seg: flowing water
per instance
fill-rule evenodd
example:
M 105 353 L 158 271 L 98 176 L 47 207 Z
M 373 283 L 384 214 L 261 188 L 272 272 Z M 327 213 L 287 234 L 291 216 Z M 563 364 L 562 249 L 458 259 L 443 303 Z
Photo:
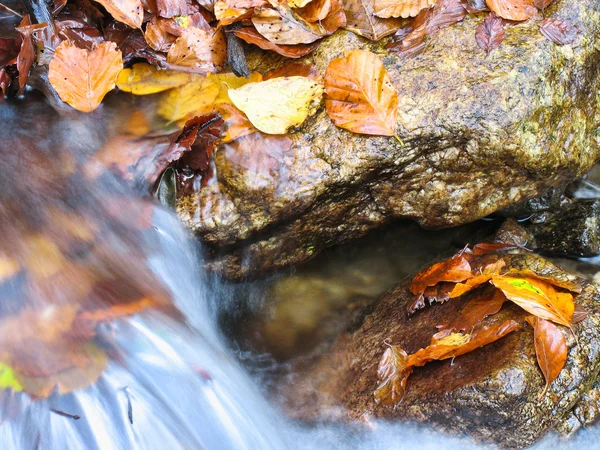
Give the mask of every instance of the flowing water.
M 449 247 L 448 241 L 465 239 L 474 229 L 424 234 L 408 224 L 386 235 L 324 254 L 318 261 L 295 273 L 251 285 L 229 286 L 202 272 L 202 249 L 188 237 L 171 213 L 140 199 L 109 174 L 85 175 L 90 156 L 106 141 L 123 110 L 60 117 L 36 98 L 30 101 L 0 105 L 0 174 L 3 186 L 0 195 L 0 250 L 14 258 L 21 267 L 19 275 L 0 285 L 0 322 L 29 309 L 42 312 L 40 320 L 61 321 L 55 313 L 83 298 L 94 304 L 117 303 L 123 295 L 170 297 L 178 309 L 146 310 L 132 317 L 102 325 L 103 333 L 98 337 L 110 357 L 107 367 L 93 385 L 67 394 L 52 391 L 47 398 L 32 400 L 28 395 L 5 390 L 0 393 L 0 449 L 322 449 L 453 449 L 480 448 L 468 440 L 441 435 L 424 427 L 375 423 L 369 427 L 322 424 L 303 425 L 289 421 L 267 398 L 271 369 L 278 370 L 279 361 L 298 352 L 307 352 L 339 331 L 318 325 L 342 314 L 351 299 L 359 303 L 370 301 L 391 285 Z M 599 432 L 592 431 L 567 444 L 561 441 L 563 448 L 582 448 L 595 440 Z M 549 437 L 539 448 L 557 446 L 557 437 Z M 422 241 L 403 240 L 408 228 Z M 151 219 L 151 224 L 140 226 L 144 219 Z M 61 271 L 48 266 L 50 259 Z M 388 242 L 401 243 L 391 249 Z M 295 320 L 310 317 L 299 325 Z M 31 336 L 33 348 L 38 337 Z

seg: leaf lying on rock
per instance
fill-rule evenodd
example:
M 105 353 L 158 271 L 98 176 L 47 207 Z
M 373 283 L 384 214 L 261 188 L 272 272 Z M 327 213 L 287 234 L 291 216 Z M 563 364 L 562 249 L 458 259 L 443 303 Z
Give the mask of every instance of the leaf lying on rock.
M 486 18 L 478 27 L 476 33 L 476 41 L 480 48 L 489 54 L 492 51 L 499 47 L 499 46 L 504 39 L 505 35 L 502 18 L 498 17 L 495 13 L 491 12 Z
M 229 90 L 228 94 L 234 105 L 246 114 L 251 123 L 259 130 L 269 134 L 285 134 L 290 128 L 301 125 L 307 118 L 315 113 L 322 100 L 323 90 L 322 86 L 309 78 L 297 76 L 289 77 L 275 78 L 260 82 L 246 84 L 240 88 Z
M 499 275 L 501 271 L 506 265 L 503 259 L 501 259 L 486 265 L 481 268 L 481 272 L 469 278 L 462 283 L 457 283 L 449 294 L 450 298 L 458 297 L 491 280 L 495 276 Z
M 458 317 L 448 324 L 442 324 L 437 327 L 439 331 L 448 330 L 452 330 L 459 331 L 470 330 L 477 326 L 487 317 L 500 311 L 503 305 L 507 300 L 506 296 L 500 291 L 496 290 L 492 293 L 486 291 L 482 292 L 476 297 L 468 302 L 466 306 L 461 311 Z
M 468 353 L 486 345 L 494 342 L 512 332 L 522 328 L 520 324 L 512 319 L 504 322 L 477 327 L 471 334 L 454 333 L 447 330 L 437 333 L 432 339 L 430 345 L 408 356 L 403 350 L 395 346 L 390 346 L 384 354 L 379 366 L 378 376 L 381 381 L 374 394 L 376 402 L 383 405 L 390 406 L 397 404 L 403 395 L 407 381 L 414 367 L 422 366 L 432 361 L 449 359 Z
M 381 18 L 388 18 L 392 17 L 396 18 L 400 17 L 404 18 L 415 17 L 421 10 L 432 7 L 436 2 L 436 0 L 374 0 L 374 15 Z
M 314 51 L 319 46 L 319 42 L 308 44 L 286 45 L 282 45 L 272 42 L 264 37 L 253 28 L 249 27 L 248 27 L 233 31 L 235 35 L 247 43 L 255 45 L 264 50 L 270 50 L 289 58 L 300 58 Z
M 347 53 L 345 57 L 332 60 L 327 68 L 325 76 L 326 108 L 327 113 L 334 123 L 340 127 L 356 133 L 375 135 L 394 136 L 398 139 L 395 132 L 398 103 L 398 95 L 381 60 L 373 53 L 363 50 L 354 50 Z
M 77 110 L 84 112 L 91 112 L 97 108 L 106 94 L 115 87 L 118 74 L 123 68 L 121 53 L 113 42 L 104 42 L 89 51 L 79 48 L 67 41 L 63 41 L 56 49 L 55 54 L 49 65 L 48 79 L 62 100 Z
M 476 244 L 473 248 L 473 255 L 479 256 L 500 251 L 507 250 L 515 249 L 517 248 L 529 252 L 532 251 L 520 245 L 512 243 L 507 243 L 497 242 L 489 243 L 485 242 Z
M 565 337 L 561 329 L 551 322 L 535 316 L 529 316 L 525 319 L 534 329 L 534 340 L 537 360 L 544 376 L 546 382 L 545 386 L 538 399 L 540 399 L 545 395 L 550 384 L 558 377 L 566 362 L 568 354 L 568 350 Z
M 374 0 L 342 0 L 343 7 L 346 17 L 347 22 L 344 28 L 370 40 L 377 41 L 393 33 L 401 27 L 402 23 L 401 19 L 392 18 L 386 19 L 375 16 L 374 4 Z
M 535 16 L 538 12 L 533 0 L 487 0 L 487 4 L 491 11 L 495 13 L 499 16 L 505 19 L 515 21 L 523 21 Z
M 138 63 L 129 68 L 123 69 L 119 74 L 116 83 L 117 87 L 124 92 L 129 92 L 135 95 L 147 95 L 160 92 L 184 85 L 190 80 L 190 74 L 168 70 L 160 70 L 147 63 Z
M 577 37 L 578 31 L 572 24 L 570 21 L 557 18 L 546 18 L 540 24 L 540 30 L 543 35 L 550 40 L 559 45 L 567 45 L 573 43 Z

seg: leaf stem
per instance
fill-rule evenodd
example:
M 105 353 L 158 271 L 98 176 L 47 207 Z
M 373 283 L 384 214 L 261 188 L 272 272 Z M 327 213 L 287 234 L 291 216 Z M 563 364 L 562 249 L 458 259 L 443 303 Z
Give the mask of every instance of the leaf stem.
M 393 136 L 399 143 L 403 148 L 405 145 L 401 138 L 396 134 L 394 132 Z
M 14 10 L 7 6 L 2 3 L 0 3 L 0 8 L 4 9 L 21 18 L 23 17 L 23 15 Z

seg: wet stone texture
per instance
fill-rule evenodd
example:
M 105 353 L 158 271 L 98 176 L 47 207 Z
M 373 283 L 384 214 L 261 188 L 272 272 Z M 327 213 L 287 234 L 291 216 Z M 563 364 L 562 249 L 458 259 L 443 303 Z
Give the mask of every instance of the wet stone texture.
M 252 145 L 252 156 L 243 161 L 230 150 L 221 149 L 216 152 L 216 177 L 198 194 L 179 199 L 178 216 L 206 243 L 214 249 L 212 267 L 230 278 L 242 278 L 307 260 L 326 247 L 356 238 L 397 218 L 411 218 L 428 228 L 448 227 L 472 221 L 526 198 L 532 198 L 586 174 L 600 155 L 597 132 L 600 52 L 600 5 L 597 0 L 561 1 L 546 9 L 547 16 L 571 20 L 581 32 L 573 45 L 557 46 L 539 33 L 540 18 L 506 27 L 506 40 L 487 57 L 475 42 L 475 31 L 484 16 L 472 17 L 432 35 L 428 49 L 421 55 L 403 60 L 350 33 L 342 31 L 327 39 L 310 59 L 323 75 L 328 63 L 350 49 L 363 48 L 378 51 L 399 94 L 398 134 L 406 144 L 404 148 L 392 138 L 360 136 L 335 127 L 322 109 L 285 143 L 283 139 L 276 145 Z M 284 63 L 281 58 L 254 59 L 250 65 L 263 73 Z
M 318 419 L 340 420 L 377 418 L 394 421 L 413 420 L 430 423 L 448 432 L 469 435 L 479 440 L 496 443 L 507 448 L 522 448 L 531 444 L 551 429 L 560 430 L 594 420 L 598 414 L 597 391 L 593 387 L 600 369 L 600 287 L 584 281 L 583 293 L 575 297 L 575 302 L 590 311 L 588 318 L 572 327 L 577 340 L 564 328 L 569 352 L 566 365 L 543 398 L 537 400 L 544 387 L 543 375 L 537 364 L 533 342 L 533 330 L 523 320 L 526 314 L 514 304 L 507 302 L 499 313 L 487 319 L 493 322 L 511 319 L 523 321 L 524 328 L 473 352 L 450 360 L 434 362 L 415 369 L 408 381 L 405 397 L 395 409 L 375 404 L 373 393 L 378 384 L 377 367 L 387 340 L 411 353 L 428 345 L 437 325 L 454 318 L 468 300 L 468 296 L 428 307 L 409 320 L 405 311 L 411 296 L 404 283 L 388 292 L 358 327 L 340 336 L 331 349 L 313 363 L 304 366 L 298 374 L 282 382 L 279 391 L 286 409 L 294 417 L 310 421 Z M 530 269 L 540 275 L 569 279 L 575 278 L 540 257 L 533 255 L 512 255 L 504 257 L 508 267 Z

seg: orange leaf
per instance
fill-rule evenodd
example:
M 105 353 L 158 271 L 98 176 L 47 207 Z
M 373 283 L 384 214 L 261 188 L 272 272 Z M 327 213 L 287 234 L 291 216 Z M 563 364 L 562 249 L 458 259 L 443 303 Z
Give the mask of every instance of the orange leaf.
M 458 297 L 487 282 L 495 276 L 500 274 L 500 272 L 505 265 L 504 259 L 501 259 L 493 263 L 489 264 L 483 268 L 481 273 L 468 279 L 463 283 L 457 283 L 449 294 L 450 298 Z
M 378 377 L 381 381 L 374 393 L 375 401 L 379 404 L 386 406 L 393 406 L 401 400 L 405 392 L 407 380 L 413 369 L 406 366 L 408 355 L 404 350 L 396 346 L 389 346 L 383 355 L 378 367 Z
M 518 248 L 527 251 L 532 251 L 522 246 L 517 244 L 509 243 L 493 242 L 495 243 L 481 243 L 477 244 L 473 247 L 473 251 L 474 255 L 478 256 L 487 254 L 492 253 L 503 250 L 508 250 Z
M 565 293 L 556 291 L 552 285 L 536 279 L 530 278 L 519 278 L 507 276 L 496 276 L 492 278 L 492 282 L 497 288 L 501 289 L 508 299 L 512 301 L 530 313 L 540 318 L 553 321 L 553 322 L 570 327 L 575 306 L 574 305 L 572 293 Z
M 373 53 L 363 50 L 352 50 L 343 58 L 333 59 L 327 68 L 325 77 L 326 103 L 326 109 L 329 116 L 336 125 L 356 133 L 389 136 L 395 136 L 396 121 L 398 104 L 398 95 L 380 58 Z
M 525 319 L 534 329 L 534 340 L 537 360 L 546 381 L 546 384 L 538 399 L 542 399 L 550 385 L 558 376 L 565 364 L 568 354 L 568 350 L 563 332 L 555 325 L 551 322 L 534 316 L 530 316 Z
M 133 28 L 140 28 L 142 24 L 144 12 L 142 2 L 139 0 L 97 0 L 113 17 L 116 20 L 126 24 Z
M 442 281 L 453 282 L 460 282 L 472 277 L 471 266 L 461 252 L 449 259 L 433 265 L 425 270 L 418 273 L 409 286 L 410 291 L 414 294 L 422 293 L 429 286 L 433 286 Z
M 495 314 L 500 310 L 507 299 L 501 291 L 495 290 L 492 295 L 490 292 L 485 292 L 467 303 L 467 304 L 461 311 L 459 316 L 449 324 L 442 324 L 437 327 L 440 331 L 447 330 L 455 330 L 459 331 L 466 330 L 470 330 L 481 323 L 486 317 Z
M 104 42 L 95 47 L 90 51 L 78 48 L 67 41 L 63 41 L 56 49 L 55 54 L 49 65 L 48 79 L 62 100 L 77 110 L 84 112 L 91 112 L 99 106 L 106 93 L 115 88 L 117 75 L 123 68 L 121 52 L 113 42 Z
M 374 15 L 382 18 L 399 17 L 405 18 L 417 16 L 421 10 L 432 7 L 436 2 L 436 0 L 374 0 Z
M 523 21 L 528 19 L 537 15 L 538 11 L 534 4 L 534 0 L 486 0 L 486 2 L 491 11 L 504 19 L 516 21 Z
M 562 288 L 577 293 L 581 293 L 583 289 L 583 285 L 581 282 L 574 278 L 563 277 L 559 278 L 550 274 L 546 275 L 539 274 L 529 269 L 518 269 L 512 268 L 505 275 L 516 277 L 520 277 L 531 278 L 539 280 L 557 287 Z

